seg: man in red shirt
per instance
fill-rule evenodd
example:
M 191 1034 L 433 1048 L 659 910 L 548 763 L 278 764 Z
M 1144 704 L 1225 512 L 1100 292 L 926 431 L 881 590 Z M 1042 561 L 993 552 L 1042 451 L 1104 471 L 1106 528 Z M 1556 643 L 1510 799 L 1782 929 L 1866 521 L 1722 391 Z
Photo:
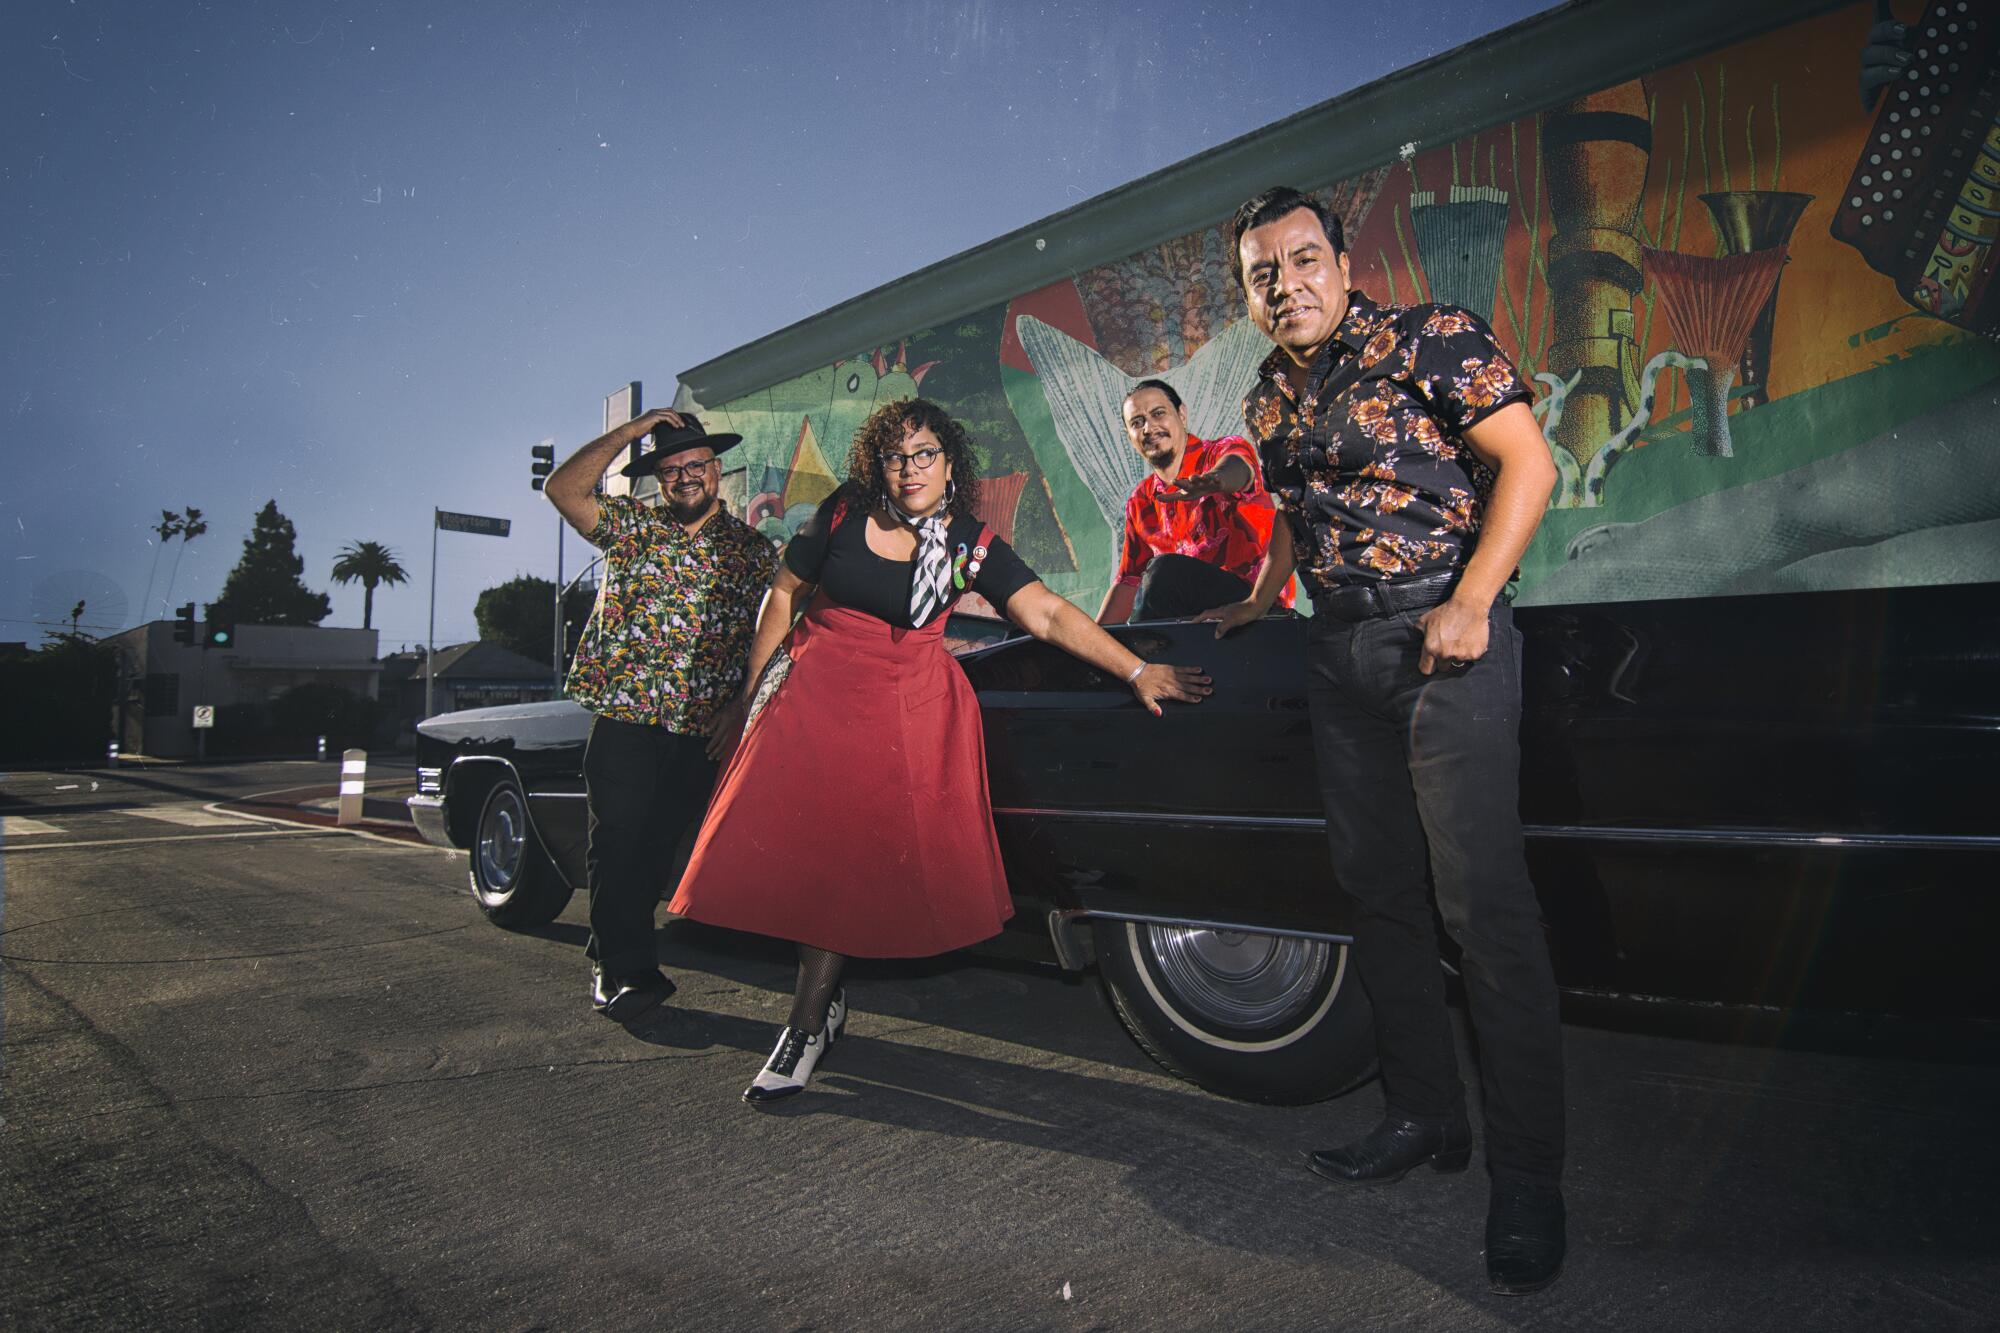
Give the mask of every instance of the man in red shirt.
M 1118 570 L 1096 617 L 1101 624 L 1188 617 L 1217 604 L 1214 598 L 1247 598 L 1270 540 L 1276 511 L 1262 485 L 1254 450 L 1243 437 L 1231 436 L 1209 441 L 1188 434 L 1185 409 L 1177 392 L 1163 380 L 1149 379 L 1135 386 L 1122 405 L 1128 437 L 1154 474 L 1143 478 L 1127 501 Z M 1289 581 L 1278 598 L 1282 606 L 1291 607 L 1293 594 Z

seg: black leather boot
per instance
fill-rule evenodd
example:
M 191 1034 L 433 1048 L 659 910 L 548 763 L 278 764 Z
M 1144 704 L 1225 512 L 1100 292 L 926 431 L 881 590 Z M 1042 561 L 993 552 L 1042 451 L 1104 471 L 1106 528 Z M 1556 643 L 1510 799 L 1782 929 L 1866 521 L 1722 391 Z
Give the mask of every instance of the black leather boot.
M 1506 1295 L 1530 1294 L 1546 1288 L 1559 1276 L 1566 1252 L 1566 1212 L 1559 1186 L 1498 1175 L 1494 1178 L 1485 1235 L 1485 1256 L 1489 1285 L 1494 1292 Z
M 1428 1162 L 1437 1173 L 1463 1172 L 1469 1163 L 1471 1151 L 1470 1130 L 1462 1110 L 1447 1125 L 1425 1124 L 1389 1115 L 1364 1138 L 1338 1148 L 1308 1153 L 1308 1168 L 1323 1177 L 1345 1183 L 1384 1184 L 1399 1181 L 1414 1168 Z

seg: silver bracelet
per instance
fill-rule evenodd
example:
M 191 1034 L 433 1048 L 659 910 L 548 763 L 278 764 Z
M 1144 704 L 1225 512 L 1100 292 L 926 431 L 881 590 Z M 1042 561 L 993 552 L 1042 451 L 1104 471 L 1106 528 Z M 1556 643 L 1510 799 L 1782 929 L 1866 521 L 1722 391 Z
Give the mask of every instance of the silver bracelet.
M 1150 664 L 1142 659 L 1136 667 L 1123 679 L 1127 685 L 1134 683 L 1146 668 Z

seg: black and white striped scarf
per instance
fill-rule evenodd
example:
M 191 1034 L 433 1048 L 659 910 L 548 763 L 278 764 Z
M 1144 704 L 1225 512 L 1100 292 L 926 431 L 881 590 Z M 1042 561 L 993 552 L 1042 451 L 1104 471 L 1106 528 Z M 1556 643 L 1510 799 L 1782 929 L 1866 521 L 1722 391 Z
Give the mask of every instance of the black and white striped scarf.
M 897 516 L 917 530 L 919 542 L 912 582 L 910 608 L 913 627 L 921 627 L 945 608 L 951 594 L 951 574 L 946 545 L 947 523 L 943 507 L 927 517 L 911 516 L 891 505 Z

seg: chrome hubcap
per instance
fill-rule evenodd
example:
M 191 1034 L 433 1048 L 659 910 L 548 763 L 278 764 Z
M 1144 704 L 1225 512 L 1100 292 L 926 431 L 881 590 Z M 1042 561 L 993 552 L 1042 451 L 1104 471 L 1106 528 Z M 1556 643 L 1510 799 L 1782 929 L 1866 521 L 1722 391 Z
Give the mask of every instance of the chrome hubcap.
M 1333 946 L 1326 942 L 1240 931 L 1151 925 L 1138 928 L 1153 957 L 1160 980 L 1192 1017 L 1231 1028 L 1264 1029 L 1281 1026 L 1310 1008 L 1332 964 Z
M 509 789 L 496 795 L 488 808 L 478 843 L 478 853 L 483 882 L 497 892 L 505 893 L 513 887 L 525 853 L 526 827 L 518 797 Z

